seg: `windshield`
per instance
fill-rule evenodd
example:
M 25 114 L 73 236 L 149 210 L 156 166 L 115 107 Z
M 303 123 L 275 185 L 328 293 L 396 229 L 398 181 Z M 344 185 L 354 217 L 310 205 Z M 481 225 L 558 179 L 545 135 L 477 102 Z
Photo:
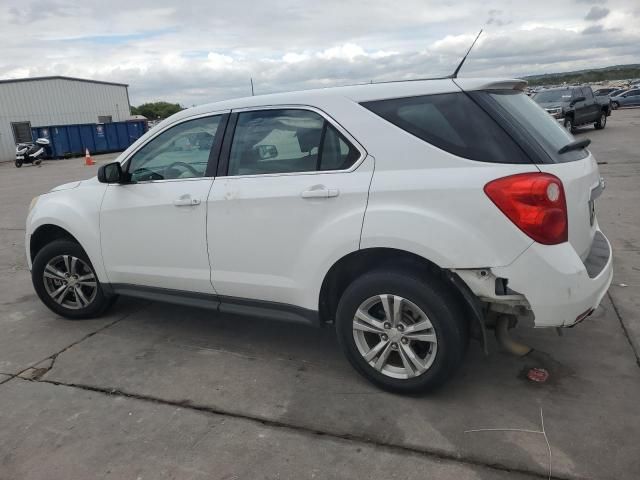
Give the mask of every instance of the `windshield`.
M 571 98 L 572 94 L 570 89 L 560 89 L 556 90 L 548 90 L 537 93 L 533 98 L 537 103 L 560 102 L 568 102 Z
M 576 139 L 563 128 L 543 109 L 522 92 L 510 90 L 487 92 L 490 98 L 496 102 L 524 131 L 533 136 L 536 141 L 555 162 L 563 162 L 577 160 L 587 157 L 588 153 L 586 149 L 574 150 L 559 155 L 558 150 Z

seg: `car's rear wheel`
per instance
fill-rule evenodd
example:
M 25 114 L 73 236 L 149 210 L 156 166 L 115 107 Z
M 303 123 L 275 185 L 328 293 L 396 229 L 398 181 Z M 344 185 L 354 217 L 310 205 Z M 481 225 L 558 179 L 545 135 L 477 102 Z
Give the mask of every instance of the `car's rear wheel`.
M 339 341 L 349 361 L 359 373 L 373 383 L 386 390 L 404 393 L 424 392 L 438 387 L 451 377 L 461 363 L 466 347 L 468 335 L 466 322 L 461 314 L 454 297 L 440 282 L 423 278 L 417 274 L 399 271 L 375 271 L 358 278 L 347 289 L 340 300 L 336 315 L 336 325 Z
M 604 129 L 606 125 L 607 121 L 607 116 L 606 112 L 602 111 L 600 117 L 598 120 L 593 126 L 597 129 Z
M 110 307 L 115 298 L 105 295 L 91 263 L 86 253 L 79 244 L 66 240 L 57 240 L 47 245 L 39 251 L 34 260 L 32 272 L 32 281 L 37 294 L 46 306 L 54 312 L 67 318 L 74 319 L 92 318 L 100 315 Z

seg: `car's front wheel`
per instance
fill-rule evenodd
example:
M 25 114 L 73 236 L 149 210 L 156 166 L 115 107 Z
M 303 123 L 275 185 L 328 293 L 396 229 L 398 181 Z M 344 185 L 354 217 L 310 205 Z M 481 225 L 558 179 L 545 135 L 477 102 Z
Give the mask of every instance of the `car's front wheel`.
M 105 295 L 91 263 L 85 251 L 79 244 L 66 240 L 56 240 L 40 250 L 34 259 L 32 271 L 32 281 L 37 294 L 44 304 L 55 313 L 70 319 L 79 319 L 96 317 L 106 311 L 116 298 Z
M 461 363 L 466 347 L 468 334 L 466 322 L 457 306 L 456 300 L 442 283 L 410 272 L 396 271 L 375 271 L 358 278 L 347 289 L 340 300 L 336 314 L 336 326 L 339 340 L 348 359 L 357 371 L 373 383 L 386 390 L 404 393 L 422 392 L 436 388 L 450 378 Z
M 574 126 L 573 119 L 570 117 L 565 117 L 563 124 L 564 128 L 569 132 L 573 132 L 575 127 Z
M 612 102 L 611 107 L 615 110 L 619 108 L 619 106 L 620 106 L 618 102 Z

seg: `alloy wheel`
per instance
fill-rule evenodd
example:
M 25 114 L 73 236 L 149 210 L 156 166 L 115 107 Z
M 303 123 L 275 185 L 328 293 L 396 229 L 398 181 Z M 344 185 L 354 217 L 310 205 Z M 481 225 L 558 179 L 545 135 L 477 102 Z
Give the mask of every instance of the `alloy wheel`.
M 93 302 L 96 296 L 97 290 L 97 281 L 94 273 L 85 261 L 72 255 L 60 255 L 51 259 L 46 265 L 43 274 L 43 281 L 47 294 L 57 303 L 65 308 L 75 310 L 85 308 Z
M 402 297 L 389 294 L 381 294 L 367 299 L 357 309 L 353 319 L 353 335 L 357 349 L 368 364 L 382 374 L 392 378 L 405 379 L 419 376 L 426 372 L 434 362 L 437 352 L 437 336 L 433 326 L 427 315 L 414 303 Z
M 571 133 L 573 130 L 573 123 L 570 119 L 566 119 L 564 122 L 564 127 L 567 131 Z

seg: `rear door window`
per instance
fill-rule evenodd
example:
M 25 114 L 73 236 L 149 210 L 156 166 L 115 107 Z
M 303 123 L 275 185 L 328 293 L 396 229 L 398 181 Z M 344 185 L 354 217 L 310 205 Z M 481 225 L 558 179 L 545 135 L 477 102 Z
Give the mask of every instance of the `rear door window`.
M 316 112 L 300 109 L 269 109 L 239 113 L 229 156 L 228 176 L 313 172 L 321 170 L 347 170 L 360 158 L 360 152 L 326 120 Z
M 407 132 L 447 152 L 468 159 L 496 163 L 532 163 L 526 154 L 498 124 L 465 93 L 460 92 L 366 102 L 362 103 L 364 107 Z
M 342 170 L 350 168 L 356 162 L 360 155 L 357 149 L 350 144 L 334 127 L 325 122 L 326 129 L 324 135 L 321 151 L 320 170 L 326 171 L 329 170 Z

